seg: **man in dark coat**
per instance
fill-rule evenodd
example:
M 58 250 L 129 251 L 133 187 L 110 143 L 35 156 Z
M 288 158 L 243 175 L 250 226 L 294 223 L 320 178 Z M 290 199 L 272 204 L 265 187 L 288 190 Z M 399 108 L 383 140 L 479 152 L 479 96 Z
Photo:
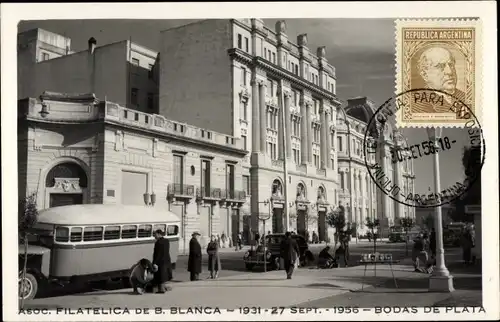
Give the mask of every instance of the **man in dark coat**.
M 287 275 L 287 279 L 291 279 L 295 266 L 295 261 L 299 259 L 300 253 L 299 247 L 296 241 L 292 237 L 291 232 L 286 232 L 285 238 L 281 243 L 281 257 L 284 261 L 284 267 L 286 271 Z
M 202 253 L 201 246 L 198 240 L 201 234 L 194 232 L 190 241 L 189 246 L 188 269 L 190 273 L 190 280 L 193 281 L 199 280 L 199 275 L 202 271 Z
M 170 248 L 169 240 L 164 238 L 164 232 L 161 230 L 155 230 L 155 237 L 156 241 L 155 243 L 153 257 L 153 265 L 157 265 L 157 270 L 154 277 L 154 285 L 158 287 L 157 293 L 164 293 L 171 289 L 165 284 L 172 279 Z

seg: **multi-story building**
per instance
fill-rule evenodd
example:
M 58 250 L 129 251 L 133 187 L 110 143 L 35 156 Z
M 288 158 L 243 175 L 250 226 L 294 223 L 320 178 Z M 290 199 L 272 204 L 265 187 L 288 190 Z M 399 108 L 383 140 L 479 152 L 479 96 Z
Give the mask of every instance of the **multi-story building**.
M 18 34 L 18 98 L 36 97 L 45 91 L 72 93 L 94 93 L 99 97 L 104 98 L 130 108 L 149 113 L 158 113 L 158 53 L 128 40 L 118 42 L 98 47 L 96 39 L 90 38 L 88 42 L 88 50 L 73 52 L 71 48 L 71 39 L 42 29 L 34 29 Z
M 340 183 L 339 192 L 339 203 L 343 205 L 347 212 L 348 222 L 357 223 L 360 234 L 366 231 L 365 223 L 367 217 L 380 219 L 382 232 L 387 233 L 389 227 L 400 224 L 399 219 L 405 217 L 415 218 L 415 208 L 403 204 L 393 200 L 376 185 L 375 181 L 371 178 L 365 163 L 365 133 L 367 133 L 367 127 L 376 110 L 373 102 L 364 97 L 348 99 L 345 109 L 347 121 L 342 113 L 338 114 L 336 135 L 338 155 L 338 174 Z M 413 172 L 413 161 L 406 159 L 396 165 L 389 161 L 389 149 L 394 148 L 400 141 L 401 137 L 394 125 L 387 122 L 384 131 L 376 130 L 368 130 L 369 138 L 378 140 L 377 153 L 366 153 L 367 162 L 381 165 L 386 176 L 401 189 L 405 197 L 409 192 L 414 193 L 414 184 L 415 176 Z M 384 158 L 381 153 L 384 149 L 386 153 Z M 373 126 L 378 122 L 372 122 Z
M 126 108 L 108 101 L 99 102 L 93 94 L 75 96 L 55 93 L 45 93 L 39 97 L 19 100 L 18 131 L 19 196 L 22 197 L 33 192 L 37 192 L 37 206 L 41 209 L 60 205 L 90 203 L 146 205 L 173 211 L 181 218 L 181 252 L 189 241 L 192 232 L 200 231 L 204 245 L 211 235 L 224 233 L 235 238 L 237 233 L 243 230 L 245 219 L 240 209 L 247 199 L 242 186 L 242 160 L 246 153 L 238 138 L 167 119 L 161 116 Z
M 303 234 L 317 232 L 321 240 L 325 240 L 334 233 L 326 226 L 326 214 L 336 203 L 337 174 L 336 153 L 332 139 L 336 124 L 336 112 L 341 103 L 336 96 L 336 81 L 335 68 L 326 60 L 326 47 L 318 47 L 314 55 L 309 47 L 306 34 L 298 35 L 296 44 L 288 39 L 285 21 L 279 21 L 273 30 L 266 27 L 261 19 L 233 19 L 229 20 L 205 20 L 162 32 L 160 79 L 160 113 L 174 119 L 240 137 L 246 150 L 251 151 L 251 156 L 243 161 L 245 183 L 251 195 L 250 209 L 245 210 L 253 215 L 252 228 L 257 229 L 259 221 L 268 211 L 263 201 L 272 199 L 272 231 L 281 232 L 288 228 Z M 290 220 L 287 224 L 283 214 L 286 207 Z M 289 173 L 285 178 L 284 170 L 285 162 Z M 283 190 L 285 182 L 287 186 L 286 196 Z

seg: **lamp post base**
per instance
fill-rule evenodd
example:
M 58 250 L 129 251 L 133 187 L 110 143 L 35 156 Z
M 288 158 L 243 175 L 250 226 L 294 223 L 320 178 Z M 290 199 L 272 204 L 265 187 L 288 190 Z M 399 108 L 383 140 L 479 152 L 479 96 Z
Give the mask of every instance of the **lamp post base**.
M 453 282 L 453 276 L 451 275 L 445 275 L 447 276 L 439 275 L 440 276 L 431 275 L 429 281 L 429 291 L 432 292 L 437 292 L 450 293 L 454 291 Z

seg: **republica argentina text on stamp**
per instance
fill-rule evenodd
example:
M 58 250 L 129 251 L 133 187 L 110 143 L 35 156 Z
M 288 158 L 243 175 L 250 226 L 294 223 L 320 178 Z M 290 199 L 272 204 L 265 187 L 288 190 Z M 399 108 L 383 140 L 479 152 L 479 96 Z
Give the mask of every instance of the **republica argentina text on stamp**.
M 430 91 L 423 92 L 424 95 L 416 95 L 399 110 L 397 116 L 397 122 L 400 127 L 421 127 L 436 126 L 453 127 L 457 126 L 462 127 L 467 120 L 463 115 L 468 111 L 453 105 L 449 98 L 453 97 L 464 105 L 468 106 L 480 121 L 481 119 L 481 92 L 480 59 L 481 41 L 480 22 L 476 20 L 459 20 L 446 19 L 442 20 L 396 20 L 396 93 L 400 93 L 415 89 L 437 90 L 436 92 Z

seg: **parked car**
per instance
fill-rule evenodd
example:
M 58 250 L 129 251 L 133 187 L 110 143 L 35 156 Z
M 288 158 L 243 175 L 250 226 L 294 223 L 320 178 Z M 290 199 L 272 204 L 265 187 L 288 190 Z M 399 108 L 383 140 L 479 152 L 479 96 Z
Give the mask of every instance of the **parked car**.
M 265 261 L 267 267 L 273 270 L 281 270 L 280 249 L 281 243 L 285 238 L 285 234 L 281 233 L 266 235 L 265 238 L 265 245 L 259 245 L 256 249 L 247 251 L 244 256 L 245 265 L 247 270 L 251 270 L 256 266 L 263 266 Z M 308 248 L 308 244 L 305 238 L 300 235 L 295 234 L 291 236 L 297 241 L 300 252 L 299 256 L 300 262 L 300 266 L 306 266 L 310 263 L 314 262 L 314 257 L 312 253 Z

